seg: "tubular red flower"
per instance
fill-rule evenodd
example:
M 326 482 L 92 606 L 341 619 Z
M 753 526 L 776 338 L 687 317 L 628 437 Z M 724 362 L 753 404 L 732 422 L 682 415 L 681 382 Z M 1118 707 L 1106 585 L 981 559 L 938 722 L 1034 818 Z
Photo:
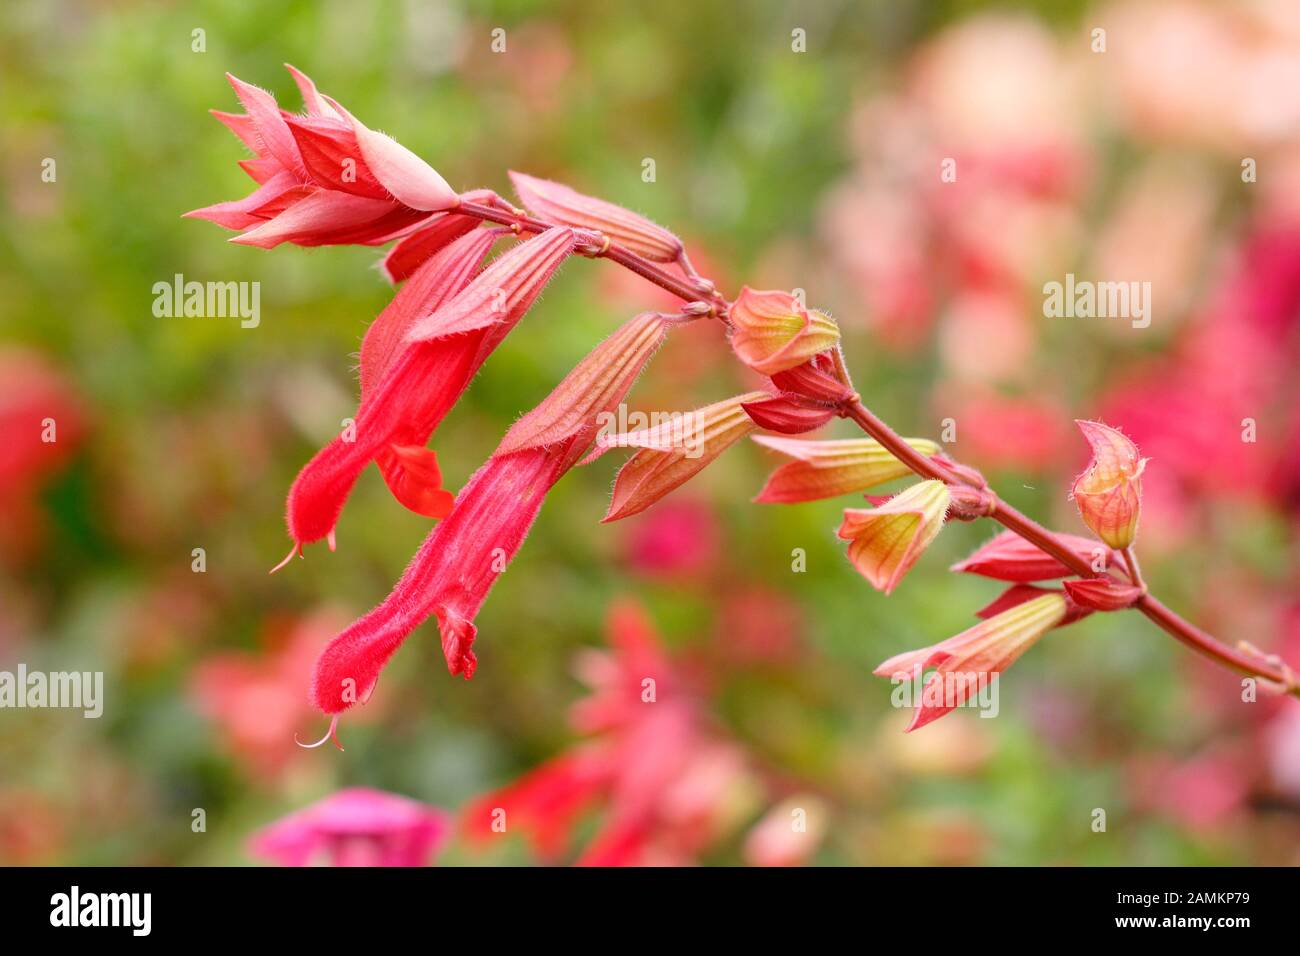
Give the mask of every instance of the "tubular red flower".
M 302 94 L 308 114 L 299 117 L 280 111 L 271 94 L 227 74 L 247 114 L 214 113 L 257 157 L 240 164 L 261 187 L 243 200 L 217 204 L 185 214 L 243 232 L 231 241 L 269 249 L 285 241 L 304 246 L 357 243 L 374 244 L 390 241 L 433 213 L 454 208 L 461 200 L 436 171 L 390 137 L 370 130 L 335 101 L 319 93 L 310 78 L 288 66 Z
M 393 494 L 408 508 L 432 517 L 444 517 L 451 506 L 447 496 L 438 494 L 436 458 L 423 446 L 491 352 L 522 317 L 573 245 L 573 231 L 553 228 L 499 256 L 468 285 L 463 284 L 489 247 L 494 234 L 477 231 L 461 238 L 429 262 L 402 289 L 368 333 L 362 348 L 362 401 L 352 433 L 335 438 L 303 468 L 290 491 L 288 506 L 289 534 L 299 546 L 329 535 L 357 478 L 370 460 L 377 461 Z M 437 330 L 444 316 L 458 327 L 444 335 Z M 430 329 L 418 343 L 409 341 L 414 328 Z
M 639 316 L 587 355 L 532 416 L 521 418 L 519 434 L 512 433 L 462 490 L 449 516 L 432 531 L 387 599 L 329 643 L 318 659 L 313 678 L 312 700 L 325 713 L 337 713 L 370 696 L 383 666 L 412 630 L 431 615 L 437 616 L 449 672 L 471 678 L 478 662 L 472 648 L 477 633 L 473 621 L 494 583 L 521 546 L 549 490 L 580 458 L 595 437 L 601 413 L 617 406 L 652 353 L 655 335 L 663 336 L 663 318 Z M 601 408 L 580 399 L 581 395 L 600 396 Z M 579 420 L 564 414 L 570 409 L 581 409 Z M 630 348 L 624 345 L 645 339 L 651 344 Z

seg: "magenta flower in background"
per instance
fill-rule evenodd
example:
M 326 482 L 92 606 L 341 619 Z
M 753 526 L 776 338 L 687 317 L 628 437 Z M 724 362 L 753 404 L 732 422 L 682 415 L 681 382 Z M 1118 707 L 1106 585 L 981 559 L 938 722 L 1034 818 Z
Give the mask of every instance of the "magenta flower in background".
M 331 865 L 336 866 L 419 866 L 427 864 L 433 854 L 444 844 L 450 832 L 449 816 L 443 811 L 408 798 L 368 788 L 347 788 L 261 829 L 251 837 L 248 846 L 251 855 L 281 866 Z

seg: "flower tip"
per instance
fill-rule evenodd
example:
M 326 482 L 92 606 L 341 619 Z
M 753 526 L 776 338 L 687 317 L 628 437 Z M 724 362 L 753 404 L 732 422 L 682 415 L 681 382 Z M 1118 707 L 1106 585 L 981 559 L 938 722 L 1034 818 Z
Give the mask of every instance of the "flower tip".
M 326 537 L 328 549 L 331 553 L 336 552 L 337 545 L 335 529 L 331 528 Z
M 312 743 L 304 743 L 298 739 L 296 732 L 294 738 L 295 743 L 300 747 L 304 749 L 314 749 L 319 747 L 328 741 L 332 741 L 335 746 L 341 753 L 345 751 L 337 735 L 337 730 L 339 719 L 339 715 L 335 714 L 331 719 L 328 729 L 324 735 L 318 740 Z
M 296 555 L 301 558 L 303 557 L 302 546 L 300 542 L 296 542 L 292 545 L 288 554 L 267 573 L 273 575 L 287 565 L 292 559 Z

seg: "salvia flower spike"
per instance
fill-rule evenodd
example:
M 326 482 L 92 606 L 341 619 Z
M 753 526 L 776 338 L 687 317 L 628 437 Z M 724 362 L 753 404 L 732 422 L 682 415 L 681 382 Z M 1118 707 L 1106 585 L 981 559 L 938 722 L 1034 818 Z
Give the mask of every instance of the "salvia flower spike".
M 849 561 L 873 586 L 887 594 L 892 591 L 942 529 L 949 502 L 949 490 L 942 481 L 928 480 L 914 485 L 873 509 L 846 509 L 837 535 L 848 542 Z
M 361 357 L 362 397 L 353 435 L 331 443 L 301 473 L 289 497 L 290 559 L 304 544 L 324 537 L 333 549 L 338 513 L 360 471 L 374 459 L 396 497 L 412 511 L 446 519 L 434 529 L 387 600 L 332 641 L 318 661 L 312 693 L 321 710 L 334 716 L 326 739 L 336 739 L 338 713 L 368 697 L 386 660 L 418 623 L 436 614 L 450 672 L 470 676 L 475 668 L 473 619 L 499 573 L 521 544 L 549 489 L 597 441 L 589 460 L 612 446 L 638 449 L 619 473 L 606 521 L 640 512 L 694 475 L 757 425 L 786 434 L 803 434 L 837 415 L 851 420 L 871 438 L 850 452 L 844 443 L 762 439 L 796 460 L 772 475 L 759 500 L 798 501 L 856 491 L 911 471 L 925 480 L 871 509 L 848 509 L 839 530 L 855 566 L 877 588 L 892 590 L 949 518 L 990 518 L 1011 529 L 953 568 L 1009 581 L 1012 586 L 979 613 L 982 623 L 945 642 L 884 663 L 884 672 L 904 664 L 999 671 L 1047 630 L 1092 612 L 1135 608 L 1180 641 L 1222 664 L 1300 694 L 1292 671 L 1278 658 L 1219 643 L 1148 594 L 1130 548 L 1139 522 L 1144 460 L 1131 440 L 1101 422 L 1078 422 L 1094 454 L 1072 489 L 1084 522 L 1102 541 L 1054 534 L 998 497 L 978 472 L 940 454 L 933 443 L 904 439 L 866 407 L 850 382 L 835 323 L 787 292 L 744 289 L 732 303 L 694 269 L 678 237 L 636 213 L 546 180 L 512 173 L 528 214 L 486 189 L 457 194 L 434 169 L 395 140 L 364 125 L 300 71 L 288 67 L 306 106 L 302 116 L 282 111 L 268 92 L 229 77 L 245 113 L 212 112 L 254 155 L 238 164 L 258 186 L 249 196 L 188 213 L 239 232 L 233 241 L 256 246 L 395 243 L 380 268 L 391 282 L 409 282 L 367 334 Z M 541 406 L 522 418 L 454 500 L 442 486 L 438 460 L 426 441 L 489 354 L 522 316 L 563 259 L 574 252 L 615 262 L 683 300 L 682 316 L 639 315 L 603 342 Z M 726 323 L 736 357 L 773 386 L 687 413 L 691 420 L 612 437 L 599 434 L 600 415 L 621 398 L 673 323 L 687 316 L 717 316 Z M 478 272 L 489 246 L 506 233 L 535 235 Z M 1027 582 L 1067 576 L 1063 591 L 1046 591 Z M 913 728 L 952 708 L 922 709 Z M 1128 582 L 1107 573 L 1122 560 Z
M 839 331 L 834 321 L 822 313 L 806 309 L 793 294 L 782 291 L 756 291 L 745 287 L 729 310 L 732 348 L 741 361 L 757 372 L 769 376 L 802 365 L 818 354 L 836 347 L 839 341 Z
M 1092 448 L 1092 458 L 1087 468 L 1074 482 L 1072 494 L 1084 523 L 1107 544 L 1121 551 L 1131 545 L 1136 535 L 1141 505 L 1141 475 L 1148 459 L 1140 458 L 1137 446 L 1119 431 L 1101 423 L 1081 420 L 1076 422 Z
M 1033 596 L 938 644 L 892 657 L 877 667 L 873 673 L 877 676 L 898 680 L 919 678 L 928 668 L 935 668 L 922 693 L 922 703 L 906 731 L 916 730 L 960 706 L 976 688 L 980 680 L 1002 672 L 1047 632 L 1067 621 L 1068 601 L 1060 591 L 1052 591 Z

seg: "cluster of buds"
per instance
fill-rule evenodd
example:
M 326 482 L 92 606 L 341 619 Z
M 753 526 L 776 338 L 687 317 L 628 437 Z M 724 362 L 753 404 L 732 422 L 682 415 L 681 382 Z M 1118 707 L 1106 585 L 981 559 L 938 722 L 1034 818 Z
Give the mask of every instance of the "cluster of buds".
M 892 657 L 877 668 L 874 674 L 896 680 L 918 679 L 931 670 L 909 731 L 923 726 L 959 706 L 977 682 L 999 674 L 1045 634 L 1096 611 L 1115 611 L 1133 606 L 1146 593 L 1128 553 L 1141 509 L 1139 476 L 1145 463 L 1132 442 L 1113 428 L 1094 422 L 1079 422 L 1094 451 L 1089 467 L 1076 483 L 1074 495 L 1085 523 L 1101 540 L 1070 535 L 1052 535 L 1055 545 L 1068 549 L 1068 564 L 1014 531 L 1004 531 L 951 569 L 1009 582 L 1009 589 L 975 615 L 980 623 L 938 644 Z M 981 474 L 944 456 L 935 442 L 914 438 L 899 440 L 930 461 L 938 478 L 925 479 L 888 498 L 868 497 L 874 508 L 845 508 L 837 536 L 848 542 L 847 557 L 858 572 L 876 589 L 890 594 L 940 533 L 946 519 L 970 520 L 995 515 L 999 503 Z M 914 471 L 875 439 L 819 441 L 758 436 L 757 442 L 795 460 L 775 470 L 756 500 L 773 503 L 791 503 L 857 493 Z M 928 693 L 952 675 L 962 676 L 951 693 Z M 1066 578 L 1059 589 L 1041 587 L 1038 583 Z M 1127 580 L 1111 574 L 1128 564 Z

